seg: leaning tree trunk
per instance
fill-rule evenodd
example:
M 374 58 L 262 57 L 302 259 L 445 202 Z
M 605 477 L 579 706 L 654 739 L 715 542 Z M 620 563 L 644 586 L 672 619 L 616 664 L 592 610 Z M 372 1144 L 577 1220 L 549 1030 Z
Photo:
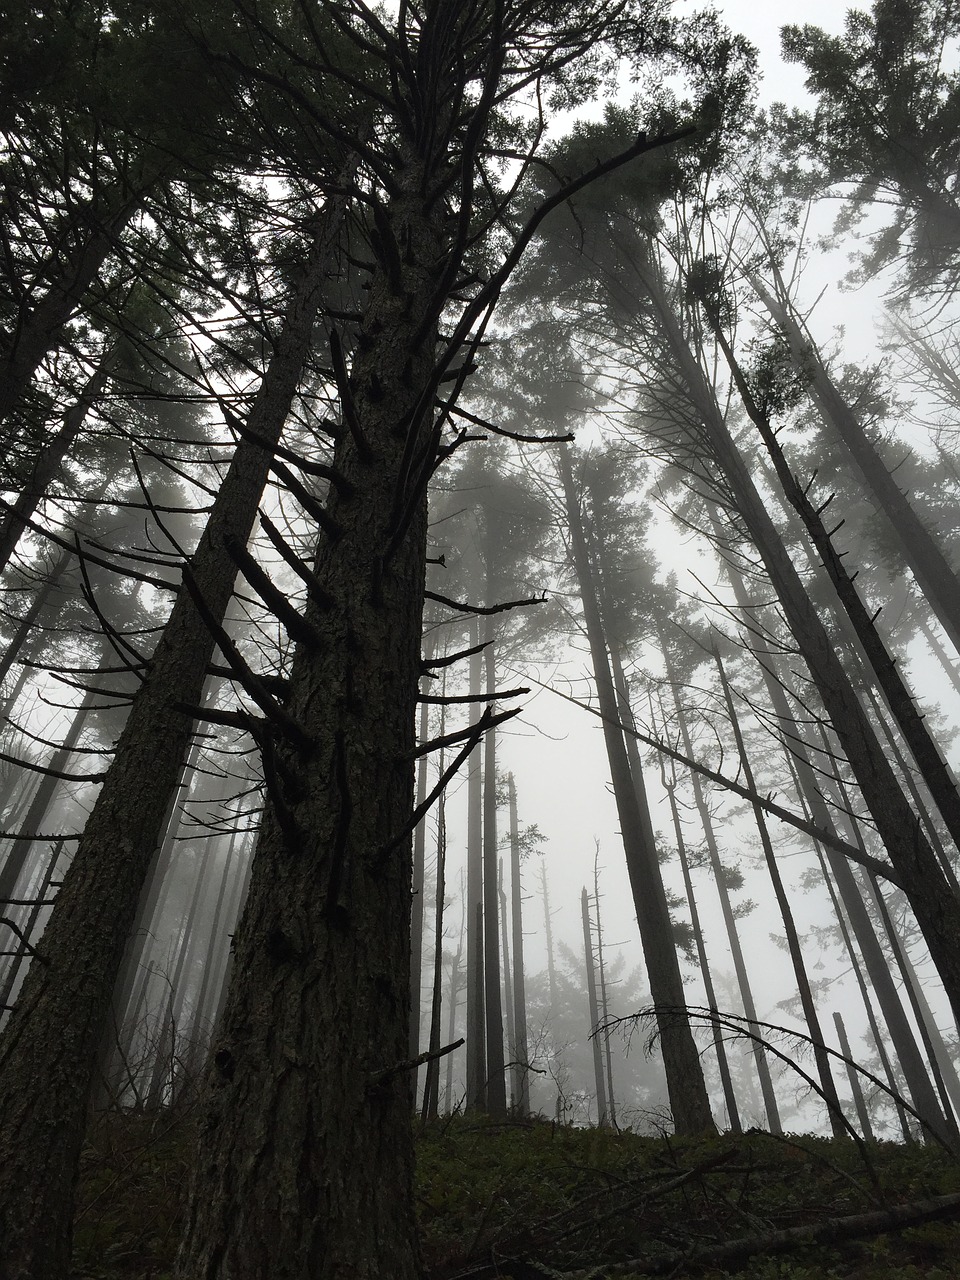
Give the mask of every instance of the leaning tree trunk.
M 272 446 L 278 441 L 311 346 L 313 322 L 320 304 L 334 237 L 339 235 L 343 206 L 337 205 L 323 223 L 249 416 L 246 435 L 237 448 L 144 679 L 133 702 L 110 767 L 41 942 L 44 962 L 33 965 L 0 1045 L 0 1272 L 9 1280 L 60 1280 L 69 1266 L 71 1211 L 84 1122 L 101 1036 L 125 943 L 193 730 L 191 708 L 198 707 L 215 643 L 206 619 L 221 620 L 232 597 L 236 567 L 227 546 L 247 544 L 272 460 Z
M 9 333 L 0 335 L 0 422 L 6 422 L 22 397 L 45 356 L 57 345 L 65 327 L 95 281 L 109 255 L 116 249 L 121 233 L 143 203 L 143 191 L 125 195 L 117 189 L 99 209 L 93 200 L 88 208 L 76 208 L 73 215 L 77 240 L 74 249 L 60 262 L 51 262 L 43 273 L 48 288 L 32 306 L 22 306 Z M 35 297 L 33 290 L 27 290 L 26 297 Z
M 889 708 L 913 756 L 922 777 L 956 846 L 960 850 L 960 792 L 923 715 L 920 711 L 895 659 L 891 656 L 875 624 L 876 613 L 869 613 L 855 583 L 856 572 L 848 572 L 844 559 L 836 550 L 821 515 L 823 507 L 817 507 L 790 468 L 771 423 L 758 404 L 728 341 L 715 308 L 707 302 L 704 307 L 714 335 L 725 357 L 747 413 L 761 435 L 786 498 L 799 516 L 818 554 Z M 955 583 L 955 589 L 960 595 L 960 583 Z
M 74 403 L 65 413 L 60 428 L 55 432 L 35 458 L 29 475 L 13 504 L 4 504 L 5 515 L 0 522 L 0 572 L 5 568 L 14 552 L 21 537 L 68 454 L 75 445 L 90 411 L 102 394 L 114 362 L 115 346 L 105 349 Z
M 691 773 L 691 779 L 695 802 L 704 836 L 736 977 L 742 1005 L 747 1019 L 756 1025 L 758 1013 L 744 956 L 735 914 L 727 885 L 713 822 L 701 779 L 696 773 Z M 770 1067 L 763 1049 L 757 1040 L 752 1040 L 751 1047 L 769 1129 L 774 1134 L 783 1134 L 782 1125 Z M 667 657 L 667 647 L 661 634 L 660 646 L 667 664 L 667 675 L 673 686 L 674 704 L 687 757 L 693 758 L 693 747 L 685 713 L 680 704 L 676 676 L 672 674 Z
M 697 1048 L 684 1009 L 686 1002 L 649 812 L 641 810 L 638 794 L 643 778 L 633 778 L 619 721 L 619 712 L 594 581 L 567 447 L 561 444 L 559 458 L 570 532 L 571 554 L 579 585 L 603 725 L 603 731 L 632 891 L 653 1003 L 655 1007 L 671 1107 L 677 1132 L 688 1135 L 712 1131 L 714 1127 Z
M 960 582 L 937 541 L 923 523 L 828 373 L 811 341 L 806 337 L 786 297 L 773 295 L 755 275 L 750 281 L 776 324 L 786 336 L 796 365 L 808 382 L 808 392 L 824 423 L 834 430 L 846 446 L 873 497 L 885 514 L 905 560 L 934 612 L 956 649 L 960 653 Z
M 667 347 L 680 372 L 711 453 L 734 496 L 737 508 L 764 564 L 793 633 L 889 855 L 892 872 L 907 895 L 956 1016 L 960 1020 L 960 898 L 950 886 L 884 754 L 819 615 L 811 601 L 737 449 L 728 432 L 716 399 L 685 339 L 651 262 L 643 265 L 643 276 Z
M 780 872 L 762 809 L 754 803 L 754 815 L 766 864 L 780 912 L 804 1018 L 814 1053 L 822 1097 L 827 1106 L 832 1133 L 835 1138 L 843 1137 L 847 1132 L 815 1003 L 792 910 Z M 726 672 L 718 648 L 713 646 L 712 654 L 718 673 L 728 716 L 738 753 L 740 769 L 746 785 L 753 794 L 758 792 Z

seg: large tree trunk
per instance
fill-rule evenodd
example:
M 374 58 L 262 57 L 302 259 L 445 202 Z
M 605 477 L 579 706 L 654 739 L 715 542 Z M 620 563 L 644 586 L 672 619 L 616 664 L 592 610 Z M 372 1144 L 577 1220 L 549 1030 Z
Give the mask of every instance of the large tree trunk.
M 882 750 L 814 605 L 810 600 L 724 422 L 716 400 L 685 339 L 651 262 L 643 266 L 643 276 L 668 348 L 680 372 L 715 461 L 735 497 L 737 507 L 777 593 L 790 628 L 795 637 L 896 872 L 909 899 L 956 1015 L 960 1019 L 960 899 L 948 882 Z
M 215 641 L 190 592 L 182 586 L 117 744 L 114 757 L 41 943 L 44 962 L 34 964 L 0 1044 L 0 1270 L 7 1280 L 59 1280 L 69 1264 L 71 1209 L 85 1115 L 102 1031 L 126 939 L 136 913 L 139 896 L 177 784 L 194 723 L 188 708 L 198 706 Z M 233 592 L 235 566 L 227 546 L 247 543 L 271 464 L 271 447 L 279 438 L 307 356 L 329 262 L 331 237 L 340 233 L 341 206 L 329 215 L 311 253 L 311 263 L 292 301 L 272 359 L 249 415 L 248 428 L 263 445 L 244 438 L 237 448 L 188 571 L 207 617 L 222 619 Z
M 638 794 L 643 779 L 633 777 L 619 721 L 619 711 L 604 634 L 598 599 L 567 447 L 561 444 L 559 457 L 570 533 L 571 554 L 579 585 L 612 782 L 652 999 L 655 1006 L 671 1107 L 677 1132 L 688 1135 L 712 1131 L 714 1127 L 697 1048 L 684 1009 L 686 1002 L 648 806 L 641 807 Z
M 445 204 L 430 193 L 443 176 L 407 152 L 383 216 L 403 254 L 374 271 L 351 374 L 340 385 L 345 425 L 337 441 L 333 466 L 342 483 L 332 487 L 325 507 L 334 534 L 322 533 L 313 567 L 314 584 L 291 668 L 289 691 L 265 764 L 268 798 L 245 911 L 236 933 L 233 978 L 209 1076 L 195 1176 L 178 1273 L 185 1280 L 344 1280 L 415 1280 L 420 1273 L 413 1207 L 413 1159 L 408 1052 L 411 852 L 415 744 L 427 530 L 426 496 L 410 460 L 432 466 L 438 269 L 445 261 Z

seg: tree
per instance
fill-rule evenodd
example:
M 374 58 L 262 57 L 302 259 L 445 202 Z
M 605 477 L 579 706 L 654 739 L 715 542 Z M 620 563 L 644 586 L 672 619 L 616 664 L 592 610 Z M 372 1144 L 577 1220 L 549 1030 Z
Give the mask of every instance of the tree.
M 216 1276 L 413 1277 L 419 1272 L 413 1215 L 408 1067 L 410 839 L 414 713 L 419 675 L 429 479 L 454 440 L 443 440 L 451 401 L 467 375 L 464 346 L 471 352 L 489 309 L 550 204 L 538 206 L 488 276 L 472 245 L 509 224 L 510 191 L 500 198 L 492 181 L 505 136 L 526 142 L 526 124 L 507 115 L 511 97 L 558 83 L 575 96 L 590 89 L 590 70 L 611 35 L 640 36 L 643 15 L 621 7 L 499 5 L 472 9 L 442 0 L 422 11 L 402 7 L 391 26 L 364 4 L 330 6 L 345 34 L 385 76 L 375 88 L 344 74 L 319 45 L 314 59 L 348 91 L 370 93 L 382 115 L 380 141 L 361 148 L 375 185 L 364 193 L 373 220 L 366 247 L 373 265 L 349 370 L 338 338 L 331 344 L 343 422 L 336 434 L 331 485 L 283 709 L 265 703 L 272 752 L 265 757 L 268 797 L 245 913 L 236 934 L 234 974 L 212 1070 L 179 1274 Z M 643 138 L 606 163 L 620 165 L 658 144 Z M 434 413 L 441 380 L 452 374 L 453 390 Z M 556 194 L 554 204 L 589 180 L 585 174 Z
M 592 564 L 589 556 L 579 499 L 567 446 L 560 445 L 560 465 L 570 537 L 570 556 L 581 596 L 608 757 L 635 907 L 654 1006 L 659 1006 L 658 1027 L 674 1123 L 678 1133 L 691 1134 L 711 1131 L 713 1124 L 697 1048 L 682 1010 L 685 1000 L 668 907 L 657 855 L 653 829 L 641 779 L 633 776 L 619 722 L 620 717 Z
M 808 188 L 848 187 L 851 207 L 840 222 L 840 229 L 849 229 L 872 203 L 895 201 L 892 221 L 877 235 L 865 265 L 870 273 L 896 259 L 904 266 L 904 240 L 908 242 L 906 284 L 955 286 L 960 238 L 960 213 L 955 184 L 960 153 L 957 140 L 960 117 L 960 83 L 949 49 L 959 30 L 954 10 L 933 0 L 876 0 L 869 12 L 849 10 L 843 36 L 831 36 L 813 25 L 784 27 L 782 37 L 785 58 L 801 64 L 808 73 L 806 85 L 816 101 L 813 111 L 794 111 L 777 121 L 794 182 L 805 161 Z

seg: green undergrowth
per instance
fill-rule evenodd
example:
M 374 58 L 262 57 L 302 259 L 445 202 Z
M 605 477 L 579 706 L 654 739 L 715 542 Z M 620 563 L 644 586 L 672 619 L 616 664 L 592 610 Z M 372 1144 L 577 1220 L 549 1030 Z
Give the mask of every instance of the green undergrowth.
M 933 1147 L 877 1144 L 862 1152 L 853 1142 L 799 1137 L 776 1138 L 757 1132 L 698 1141 L 562 1127 L 539 1121 L 498 1124 L 470 1116 L 438 1121 L 419 1133 L 417 1198 L 426 1273 L 430 1280 L 561 1277 L 626 1280 L 652 1274 L 781 1280 L 960 1280 L 960 1211 L 901 1230 L 891 1229 L 896 1206 L 913 1205 L 960 1191 L 960 1162 Z M 75 1238 L 75 1280 L 169 1280 L 175 1254 L 192 1143 L 190 1117 L 104 1116 L 93 1127 L 85 1151 Z M 813 1227 L 827 1234 L 816 1242 L 789 1237 L 774 1251 L 774 1233 Z M 849 1220 L 868 1213 L 878 1217 L 851 1229 Z

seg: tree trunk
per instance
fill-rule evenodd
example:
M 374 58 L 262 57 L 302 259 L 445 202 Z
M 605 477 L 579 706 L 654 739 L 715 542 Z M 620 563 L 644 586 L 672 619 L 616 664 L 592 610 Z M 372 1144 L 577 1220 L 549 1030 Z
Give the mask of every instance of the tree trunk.
M 499 934 L 498 853 L 496 755 L 496 729 L 487 730 L 484 741 L 483 794 L 483 915 L 484 937 L 483 958 L 486 1049 L 486 1110 L 495 1120 L 506 1117 L 506 1090 Z M 496 693 L 496 677 L 492 617 L 488 614 L 484 652 L 487 707 L 493 707 Z
M 608 1123 L 606 1092 L 601 1041 L 599 1029 L 600 1019 L 589 907 L 588 893 L 584 886 L 581 895 L 581 911 L 584 946 L 586 981 L 588 996 L 589 1022 L 592 1041 L 594 1075 L 597 1104 L 598 1127 L 607 1127 Z
M 182 586 L 117 744 L 115 754 L 41 943 L 47 963 L 34 964 L 0 1044 L 0 1268 L 10 1280 L 60 1280 L 69 1265 L 71 1211 L 84 1121 L 101 1035 L 125 943 L 193 730 L 193 716 L 182 707 L 198 707 L 215 641 L 189 590 Z M 235 565 L 226 545 L 246 545 L 270 467 L 272 446 L 279 438 L 308 353 L 334 239 L 339 235 L 343 207 L 338 204 L 324 221 L 249 416 L 248 428 L 263 445 L 245 438 L 239 443 L 190 566 L 186 570 L 209 618 L 222 619 L 233 592 Z M 38 1091 L 47 1100 L 43 1111 L 33 1104 Z M 48 1113 L 58 1116 L 55 1127 L 46 1122 Z
M 884 755 L 819 616 L 811 602 L 726 427 L 715 398 L 687 344 L 650 262 L 643 267 L 644 278 L 670 353 L 679 368 L 715 460 L 735 497 L 737 507 L 775 588 L 786 617 L 887 850 L 892 865 L 908 897 L 956 1015 L 960 1019 L 960 898 L 953 892 Z
M 35 459 L 30 475 L 14 503 L 4 506 L 5 514 L 0 523 L 0 572 L 7 566 L 26 527 L 26 521 L 32 518 L 65 459 L 77 440 L 90 410 L 101 396 L 114 362 L 114 348 L 108 348 L 102 354 L 76 401 L 64 415 L 61 427 L 50 439 Z
M 818 509 L 789 467 L 772 426 L 757 404 L 713 308 L 705 305 L 711 328 L 726 359 L 748 415 L 760 433 L 786 498 L 799 516 L 823 564 L 879 687 L 956 846 L 960 850 L 960 793 L 922 714 L 879 633 L 860 595 L 843 559 L 834 547 Z
M 331 487 L 313 569 L 314 583 L 291 666 L 285 707 L 272 711 L 273 754 L 265 754 L 267 797 L 246 907 L 236 934 L 231 987 L 211 1067 L 179 1271 L 184 1280 L 306 1280 L 418 1280 L 420 1269 L 413 1205 L 413 1154 L 409 1077 L 411 847 L 416 719 L 427 545 L 426 479 L 436 459 L 434 424 L 439 271 L 448 265 L 446 205 L 433 190 L 446 176 L 404 143 L 404 161 L 382 216 L 397 250 L 374 270 L 351 371 L 339 380 L 345 429 L 337 435 L 333 466 L 340 483 Z
M 833 1074 L 803 957 L 801 943 L 762 810 L 758 805 L 753 805 L 754 813 L 767 867 L 780 911 L 807 1031 L 813 1047 L 822 1096 L 827 1107 L 831 1129 L 835 1138 L 847 1136 Z M 713 653 L 746 787 L 756 794 L 757 789 L 728 680 L 719 651 L 714 647 Z
M 124 195 L 118 191 L 109 199 L 91 203 L 89 208 L 74 211 L 78 244 L 62 263 L 50 265 L 45 274 L 48 282 L 46 291 L 31 308 L 22 307 L 11 332 L 0 336 L 0 422 L 5 423 L 15 408 L 47 353 L 55 347 L 64 328 L 96 279 L 108 256 L 115 250 L 121 233 L 143 202 L 143 192 Z M 26 297 L 36 296 L 29 290 Z
M 411 933 L 411 1008 L 409 1054 L 411 1060 L 417 1058 L 420 1048 L 423 960 L 424 892 L 426 830 L 426 817 L 419 822 L 414 833 L 413 848 Z M 421 804 L 426 797 L 428 756 L 422 756 L 418 762 L 416 780 L 416 805 Z M 429 731 L 429 703 L 423 702 L 420 709 L 419 742 L 426 742 Z M 414 1070 L 411 1081 L 411 1092 L 416 1106 L 418 1072 Z M 425 646 L 425 661 L 428 654 Z
M 725 877 L 711 814 L 706 799 L 700 777 L 694 772 L 691 777 L 695 801 L 709 857 L 743 1008 L 746 1016 L 753 1023 L 758 1022 L 758 1014 L 744 957 L 735 915 Z M 770 1132 L 778 1135 L 783 1133 L 777 1101 L 769 1066 L 761 1045 L 752 1040 L 751 1048 Z M 693 758 L 693 748 L 685 714 L 680 704 L 676 678 L 667 661 L 667 672 L 673 686 L 676 711 L 686 753 Z M 666 661 L 666 647 L 661 636 L 661 647 Z
M 875 1138 L 866 1106 L 858 1072 L 853 1064 L 852 1055 L 841 1013 L 835 1011 L 833 1017 L 841 1051 L 847 1060 L 845 1065 L 855 1107 L 860 1122 L 862 1138 L 872 1142 Z
M 677 1133 L 690 1135 L 714 1130 L 698 1052 L 684 1009 L 686 1001 L 648 807 L 637 802 L 643 777 L 633 778 L 619 720 L 619 712 L 593 576 L 567 446 L 559 446 L 560 467 L 570 531 L 571 556 L 578 581 L 603 725 L 603 732 L 653 1004 L 658 1007 L 657 1021 L 671 1107 Z
M 515 1039 L 513 1074 L 513 1110 L 521 1117 L 527 1117 L 530 1111 L 528 1045 L 526 1013 L 520 847 L 516 786 L 511 772 L 507 777 L 510 826 L 511 868 L 511 911 L 513 950 L 513 995 Z
M 868 489 L 886 515 L 904 557 L 927 600 L 954 646 L 960 653 L 960 583 L 939 545 L 919 517 L 827 372 L 814 345 L 804 333 L 784 293 L 772 294 L 755 275 L 750 280 L 776 324 L 786 336 L 797 368 L 809 379 L 808 392 L 824 423 L 838 434 L 848 449 Z
M 476 748 L 471 754 L 468 764 L 467 791 L 467 979 L 466 1052 L 467 1058 L 466 1103 L 468 1110 L 486 1110 L 486 1067 L 485 998 L 483 932 L 484 909 L 483 898 L 483 773 L 481 752 Z M 479 696 L 482 692 L 483 657 L 479 652 L 471 655 L 469 662 L 469 691 L 471 696 Z M 471 636 L 471 647 L 478 646 L 480 637 L 479 622 L 475 620 Z
M 934 1131 L 947 1141 L 953 1140 L 923 1062 L 853 871 L 845 857 L 827 848 L 825 854 L 853 930 L 904 1075 L 912 1104 Z M 792 714 L 782 685 L 770 665 L 774 660 L 774 654 L 755 654 L 763 673 L 764 682 L 798 777 L 801 793 L 815 822 L 826 831 L 836 831 L 811 762 L 803 732 Z M 749 612 L 750 606 L 743 580 L 728 562 L 728 574 L 741 610 Z
M 662 761 L 662 783 L 668 797 L 684 882 L 685 891 L 691 915 L 691 921 L 707 1005 L 713 1014 L 719 1013 L 700 917 L 690 871 L 682 825 L 676 799 L 676 774 L 674 768 L 672 780 L 668 782 Z M 728 1061 L 723 1031 L 718 1023 L 714 1023 L 712 1030 L 719 1071 L 731 1132 L 738 1134 L 742 1133 L 742 1126 Z M 761 1056 L 762 1048 L 754 1043 L 754 1047 Z

